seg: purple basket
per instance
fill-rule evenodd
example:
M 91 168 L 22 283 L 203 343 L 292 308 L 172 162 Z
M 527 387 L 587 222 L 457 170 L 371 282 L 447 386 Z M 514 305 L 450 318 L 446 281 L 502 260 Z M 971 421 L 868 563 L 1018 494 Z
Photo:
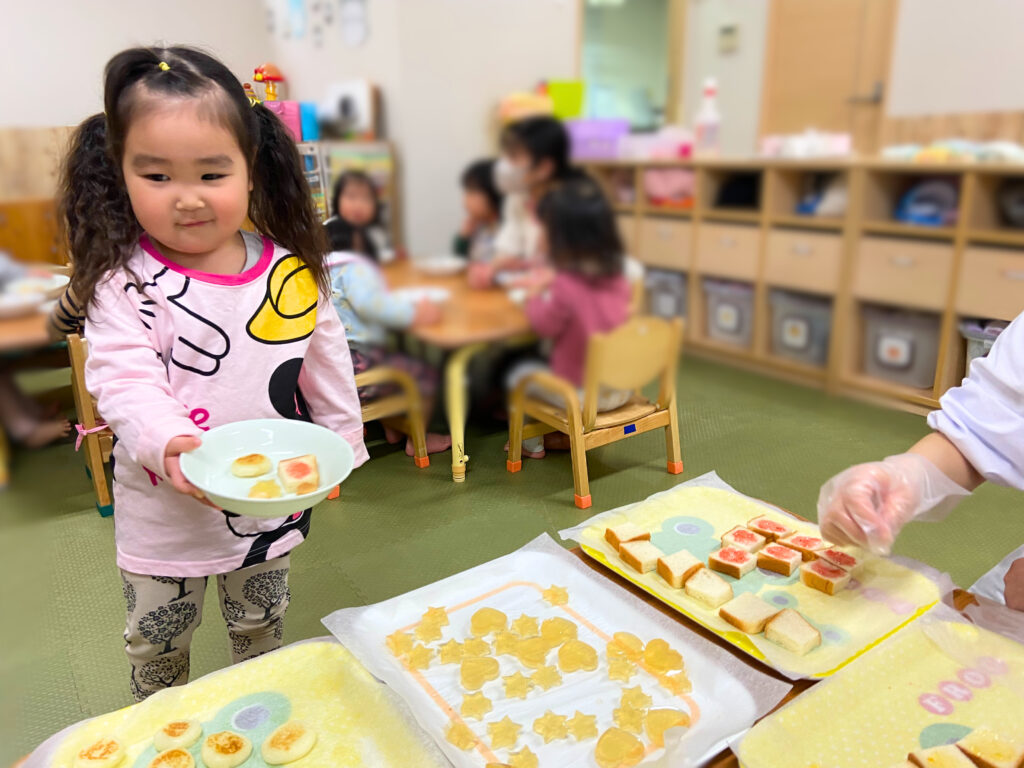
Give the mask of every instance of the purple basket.
M 565 122 L 570 137 L 572 159 L 577 160 L 595 160 L 614 159 L 618 157 L 619 141 L 631 131 L 629 121 L 624 119 L 583 119 Z

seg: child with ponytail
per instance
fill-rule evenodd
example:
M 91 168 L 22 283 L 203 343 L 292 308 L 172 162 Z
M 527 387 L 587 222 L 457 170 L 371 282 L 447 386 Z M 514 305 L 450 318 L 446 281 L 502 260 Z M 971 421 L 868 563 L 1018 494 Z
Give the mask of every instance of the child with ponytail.
M 293 141 L 275 115 L 249 100 L 237 79 L 214 57 L 186 47 L 129 49 L 114 56 L 105 68 L 104 113 L 89 117 L 78 129 L 63 172 L 62 212 L 74 265 L 72 290 L 86 313 L 87 385 L 117 438 L 114 453 L 115 542 L 127 608 L 125 636 L 133 694 L 138 701 L 162 687 L 187 683 L 191 635 L 201 620 L 206 580 L 214 575 L 235 662 L 270 651 L 281 645 L 288 590 L 289 552 L 308 536 L 311 511 L 272 521 L 241 517 L 213 507 L 182 475 L 178 456 L 199 446 L 205 429 L 253 418 L 303 419 L 333 430 L 351 443 L 359 465 L 367 459 L 351 360 L 343 329 L 331 302 L 324 261 L 327 248 Z M 241 230 L 247 216 L 259 234 Z

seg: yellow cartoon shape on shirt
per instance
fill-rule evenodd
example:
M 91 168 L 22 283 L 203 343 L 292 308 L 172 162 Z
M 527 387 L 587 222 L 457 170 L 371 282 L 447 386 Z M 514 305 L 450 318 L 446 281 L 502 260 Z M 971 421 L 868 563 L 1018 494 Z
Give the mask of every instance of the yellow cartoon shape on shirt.
M 265 344 L 284 344 L 304 339 L 312 334 L 316 323 L 316 311 L 319 295 L 317 285 L 308 267 L 295 256 L 288 256 L 278 261 L 271 269 L 267 282 L 267 293 L 262 303 L 247 325 L 247 331 L 252 338 Z

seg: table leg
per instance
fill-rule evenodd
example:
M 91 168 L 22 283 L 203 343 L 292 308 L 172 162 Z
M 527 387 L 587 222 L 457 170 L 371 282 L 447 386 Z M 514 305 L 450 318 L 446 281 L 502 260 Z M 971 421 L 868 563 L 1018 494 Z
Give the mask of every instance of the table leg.
M 5 488 L 8 484 L 10 475 L 9 471 L 11 455 L 9 441 L 4 428 L 0 425 L 0 489 Z
M 465 452 L 465 430 L 468 394 L 467 383 L 467 367 L 473 356 L 487 348 L 488 344 L 478 343 L 459 348 L 450 355 L 445 366 L 445 390 L 447 417 L 449 424 L 452 446 L 452 477 L 454 482 L 464 482 L 469 457 Z

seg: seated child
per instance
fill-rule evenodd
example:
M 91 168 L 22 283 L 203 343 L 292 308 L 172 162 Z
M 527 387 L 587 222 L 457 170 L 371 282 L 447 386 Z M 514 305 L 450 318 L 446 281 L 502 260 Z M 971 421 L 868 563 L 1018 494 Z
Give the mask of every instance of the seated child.
M 465 169 L 461 177 L 466 218 L 454 239 L 453 253 L 469 258 L 471 271 L 476 265 L 489 263 L 495 255 L 495 240 L 501 221 L 502 195 L 494 185 L 494 160 L 484 159 L 473 162 Z
M 16 382 L 12 373 L 6 369 L 0 360 L 0 428 L 6 431 L 14 442 L 30 448 L 39 448 L 68 435 L 71 430 L 71 423 L 59 414 L 56 407 L 44 408 L 34 399 L 23 392 Z M 0 291 L 7 283 L 28 275 L 30 269 L 0 250 Z
M 626 322 L 629 316 L 631 289 L 625 276 L 623 248 L 612 210 L 596 181 L 582 174 L 553 188 L 539 202 L 537 214 L 541 227 L 540 244 L 548 254 L 550 266 L 538 271 L 530 288 L 525 310 L 534 332 L 552 343 L 548 362 L 524 361 L 510 371 L 507 382 L 510 391 L 526 374 L 545 367 L 582 390 L 588 341 L 593 334 L 610 331 Z M 545 449 L 568 449 L 568 437 L 556 433 L 523 441 L 523 454 L 532 458 L 544 458 Z M 598 412 L 613 410 L 628 402 L 631 391 L 602 388 L 598 404 Z M 564 408 L 561 398 L 540 389 L 529 393 Z
M 368 175 L 360 171 L 346 171 L 338 177 L 332 190 L 331 203 L 331 217 L 328 222 L 338 222 L 348 233 L 353 245 L 346 249 L 365 254 L 377 261 L 380 250 L 386 245 L 386 238 L 381 228 L 379 199 L 374 183 Z M 336 228 L 337 233 L 343 231 Z
M 497 187 L 505 194 L 501 225 L 495 240 L 495 257 L 486 267 L 470 272 L 470 284 L 477 289 L 492 286 L 500 272 L 529 271 L 544 260 L 539 244 L 539 227 L 535 219 L 534 210 L 539 200 L 553 184 L 573 178 L 579 172 L 571 166 L 569 137 L 562 123 L 553 117 L 541 116 L 523 119 L 506 126 L 501 137 L 502 155 L 495 165 L 494 180 Z
M 355 374 L 380 365 L 387 365 L 406 371 L 416 380 L 424 400 L 424 416 L 428 420 L 438 380 L 437 370 L 424 363 L 402 354 L 389 351 L 386 347 L 387 329 L 404 329 L 414 325 L 429 325 L 439 321 L 442 313 L 436 304 L 425 299 L 415 304 L 389 292 L 376 260 L 376 250 L 362 228 L 350 226 L 346 217 L 352 213 L 347 206 L 348 197 L 343 195 L 337 217 L 325 223 L 332 251 L 327 258 L 334 305 L 344 326 Z M 360 402 L 368 402 L 393 393 L 394 387 L 374 385 L 357 388 Z M 438 453 L 450 449 L 451 441 L 448 435 L 428 433 L 426 439 L 428 453 Z M 389 442 L 399 442 L 401 435 L 387 427 L 385 433 Z M 411 439 L 406 440 L 406 453 L 412 457 L 414 451 Z M 363 186 L 372 193 L 372 188 L 357 180 L 350 180 L 350 186 Z

